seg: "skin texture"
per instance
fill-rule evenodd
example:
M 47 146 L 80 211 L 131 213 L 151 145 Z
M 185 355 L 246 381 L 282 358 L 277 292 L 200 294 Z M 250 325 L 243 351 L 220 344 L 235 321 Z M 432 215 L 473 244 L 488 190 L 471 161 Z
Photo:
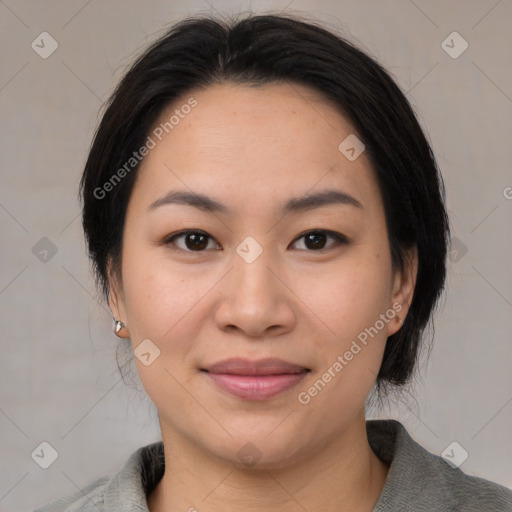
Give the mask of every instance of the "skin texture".
M 280 510 L 372 511 L 384 484 L 388 469 L 371 450 L 366 436 L 364 405 L 379 370 L 387 337 L 399 329 L 412 299 L 416 274 L 416 256 L 412 252 L 404 273 L 393 271 L 382 200 L 371 165 L 364 152 L 351 162 L 337 148 L 355 130 L 318 92 L 296 84 L 275 84 L 258 87 L 222 83 L 189 93 L 162 114 L 160 121 L 168 120 L 173 111 L 193 96 L 198 104 L 145 156 L 129 203 L 124 232 L 121 273 L 111 281 L 110 307 L 117 318 L 126 323 L 134 350 L 146 338 L 157 346 L 161 354 L 148 367 L 135 359 L 142 383 L 158 410 L 166 458 L 166 475 L 148 499 L 149 510 L 247 511 Z M 221 391 L 200 369 L 229 357 L 256 359 L 274 356 L 310 369 L 298 386 L 264 401 L 244 400 Z M 298 401 L 298 393 L 308 390 L 367 327 L 374 326 L 379 317 L 396 304 L 402 308 L 305 406 Z M 333 188 L 355 197 L 361 205 L 333 204 L 283 215 L 281 207 L 287 200 Z M 170 204 L 148 211 L 149 205 L 173 189 L 205 194 L 228 206 L 230 213 L 208 212 L 189 205 Z M 208 235 L 200 252 L 182 236 L 166 244 L 168 236 L 185 229 L 205 231 Z M 329 230 L 346 236 L 346 244 L 328 236 L 318 250 L 302 236 L 309 230 Z M 249 264 L 235 250 L 248 235 L 257 241 L 263 252 Z M 249 468 L 236 453 L 249 442 L 257 448 L 259 462 Z

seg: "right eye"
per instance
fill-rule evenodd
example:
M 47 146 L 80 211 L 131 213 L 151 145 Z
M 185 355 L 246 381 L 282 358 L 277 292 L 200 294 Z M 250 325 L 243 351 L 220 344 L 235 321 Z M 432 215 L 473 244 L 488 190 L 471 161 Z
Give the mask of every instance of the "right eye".
M 215 241 L 208 233 L 198 230 L 185 230 L 170 235 L 166 237 L 163 243 L 168 246 L 173 245 L 179 249 L 170 248 L 173 250 L 180 250 L 188 252 L 201 252 L 207 249 L 221 250 L 220 246 Z M 209 242 L 213 243 L 214 247 L 208 247 Z M 181 246 L 177 241 L 182 240 Z

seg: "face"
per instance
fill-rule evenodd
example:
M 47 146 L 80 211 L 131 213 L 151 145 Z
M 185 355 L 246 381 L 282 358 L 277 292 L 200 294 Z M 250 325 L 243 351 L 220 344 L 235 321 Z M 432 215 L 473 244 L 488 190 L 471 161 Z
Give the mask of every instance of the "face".
M 117 318 L 127 324 L 135 353 L 138 372 L 146 391 L 158 409 L 163 437 L 184 442 L 209 455 L 240 465 L 245 457 L 259 458 L 260 466 L 275 467 L 300 460 L 341 438 L 364 412 L 364 403 L 377 377 L 387 338 L 401 327 L 414 287 L 413 274 L 393 272 L 382 199 L 366 153 L 351 161 L 337 148 L 355 129 L 316 92 L 299 85 L 272 84 L 262 87 L 222 84 L 191 92 L 164 112 L 151 134 L 155 144 L 143 161 L 127 208 L 120 278 L 112 282 L 110 305 Z M 181 114 L 166 131 L 157 128 L 170 119 L 177 108 Z M 197 102 L 193 108 L 180 108 L 192 98 Z

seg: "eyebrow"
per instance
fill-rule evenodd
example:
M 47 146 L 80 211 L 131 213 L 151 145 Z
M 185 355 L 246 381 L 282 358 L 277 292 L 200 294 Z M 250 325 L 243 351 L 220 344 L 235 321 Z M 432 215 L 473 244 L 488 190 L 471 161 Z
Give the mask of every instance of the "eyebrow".
M 306 211 L 328 205 L 337 204 L 348 205 L 364 209 L 361 203 L 354 197 L 344 192 L 334 189 L 329 189 L 320 192 L 290 199 L 285 203 L 281 209 L 284 214 L 289 213 Z M 218 201 L 206 195 L 192 192 L 175 190 L 168 193 L 155 201 L 148 206 L 147 210 L 152 211 L 159 207 L 172 204 L 178 204 L 191 206 L 207 212 L 230 214 L 230 208 Z

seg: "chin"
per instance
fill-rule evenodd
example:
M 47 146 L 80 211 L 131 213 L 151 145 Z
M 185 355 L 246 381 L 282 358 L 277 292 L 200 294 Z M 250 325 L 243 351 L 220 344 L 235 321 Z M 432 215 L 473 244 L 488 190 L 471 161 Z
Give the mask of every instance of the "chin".
M 258 470 L 282 469 L 297 462 L 305 457 L 305 450 L 303 434 L 299 431 L 292 431 L 288 428 L 278 432 L 274 429 L 279 422 L 274 422 L 272 428 L 266 428 L 248 429 L 230 437 L 226 437 L 220 442 L 212 442 L 210 437 L 204 447 L 210 450 L 216 456 L 241 469 Z

